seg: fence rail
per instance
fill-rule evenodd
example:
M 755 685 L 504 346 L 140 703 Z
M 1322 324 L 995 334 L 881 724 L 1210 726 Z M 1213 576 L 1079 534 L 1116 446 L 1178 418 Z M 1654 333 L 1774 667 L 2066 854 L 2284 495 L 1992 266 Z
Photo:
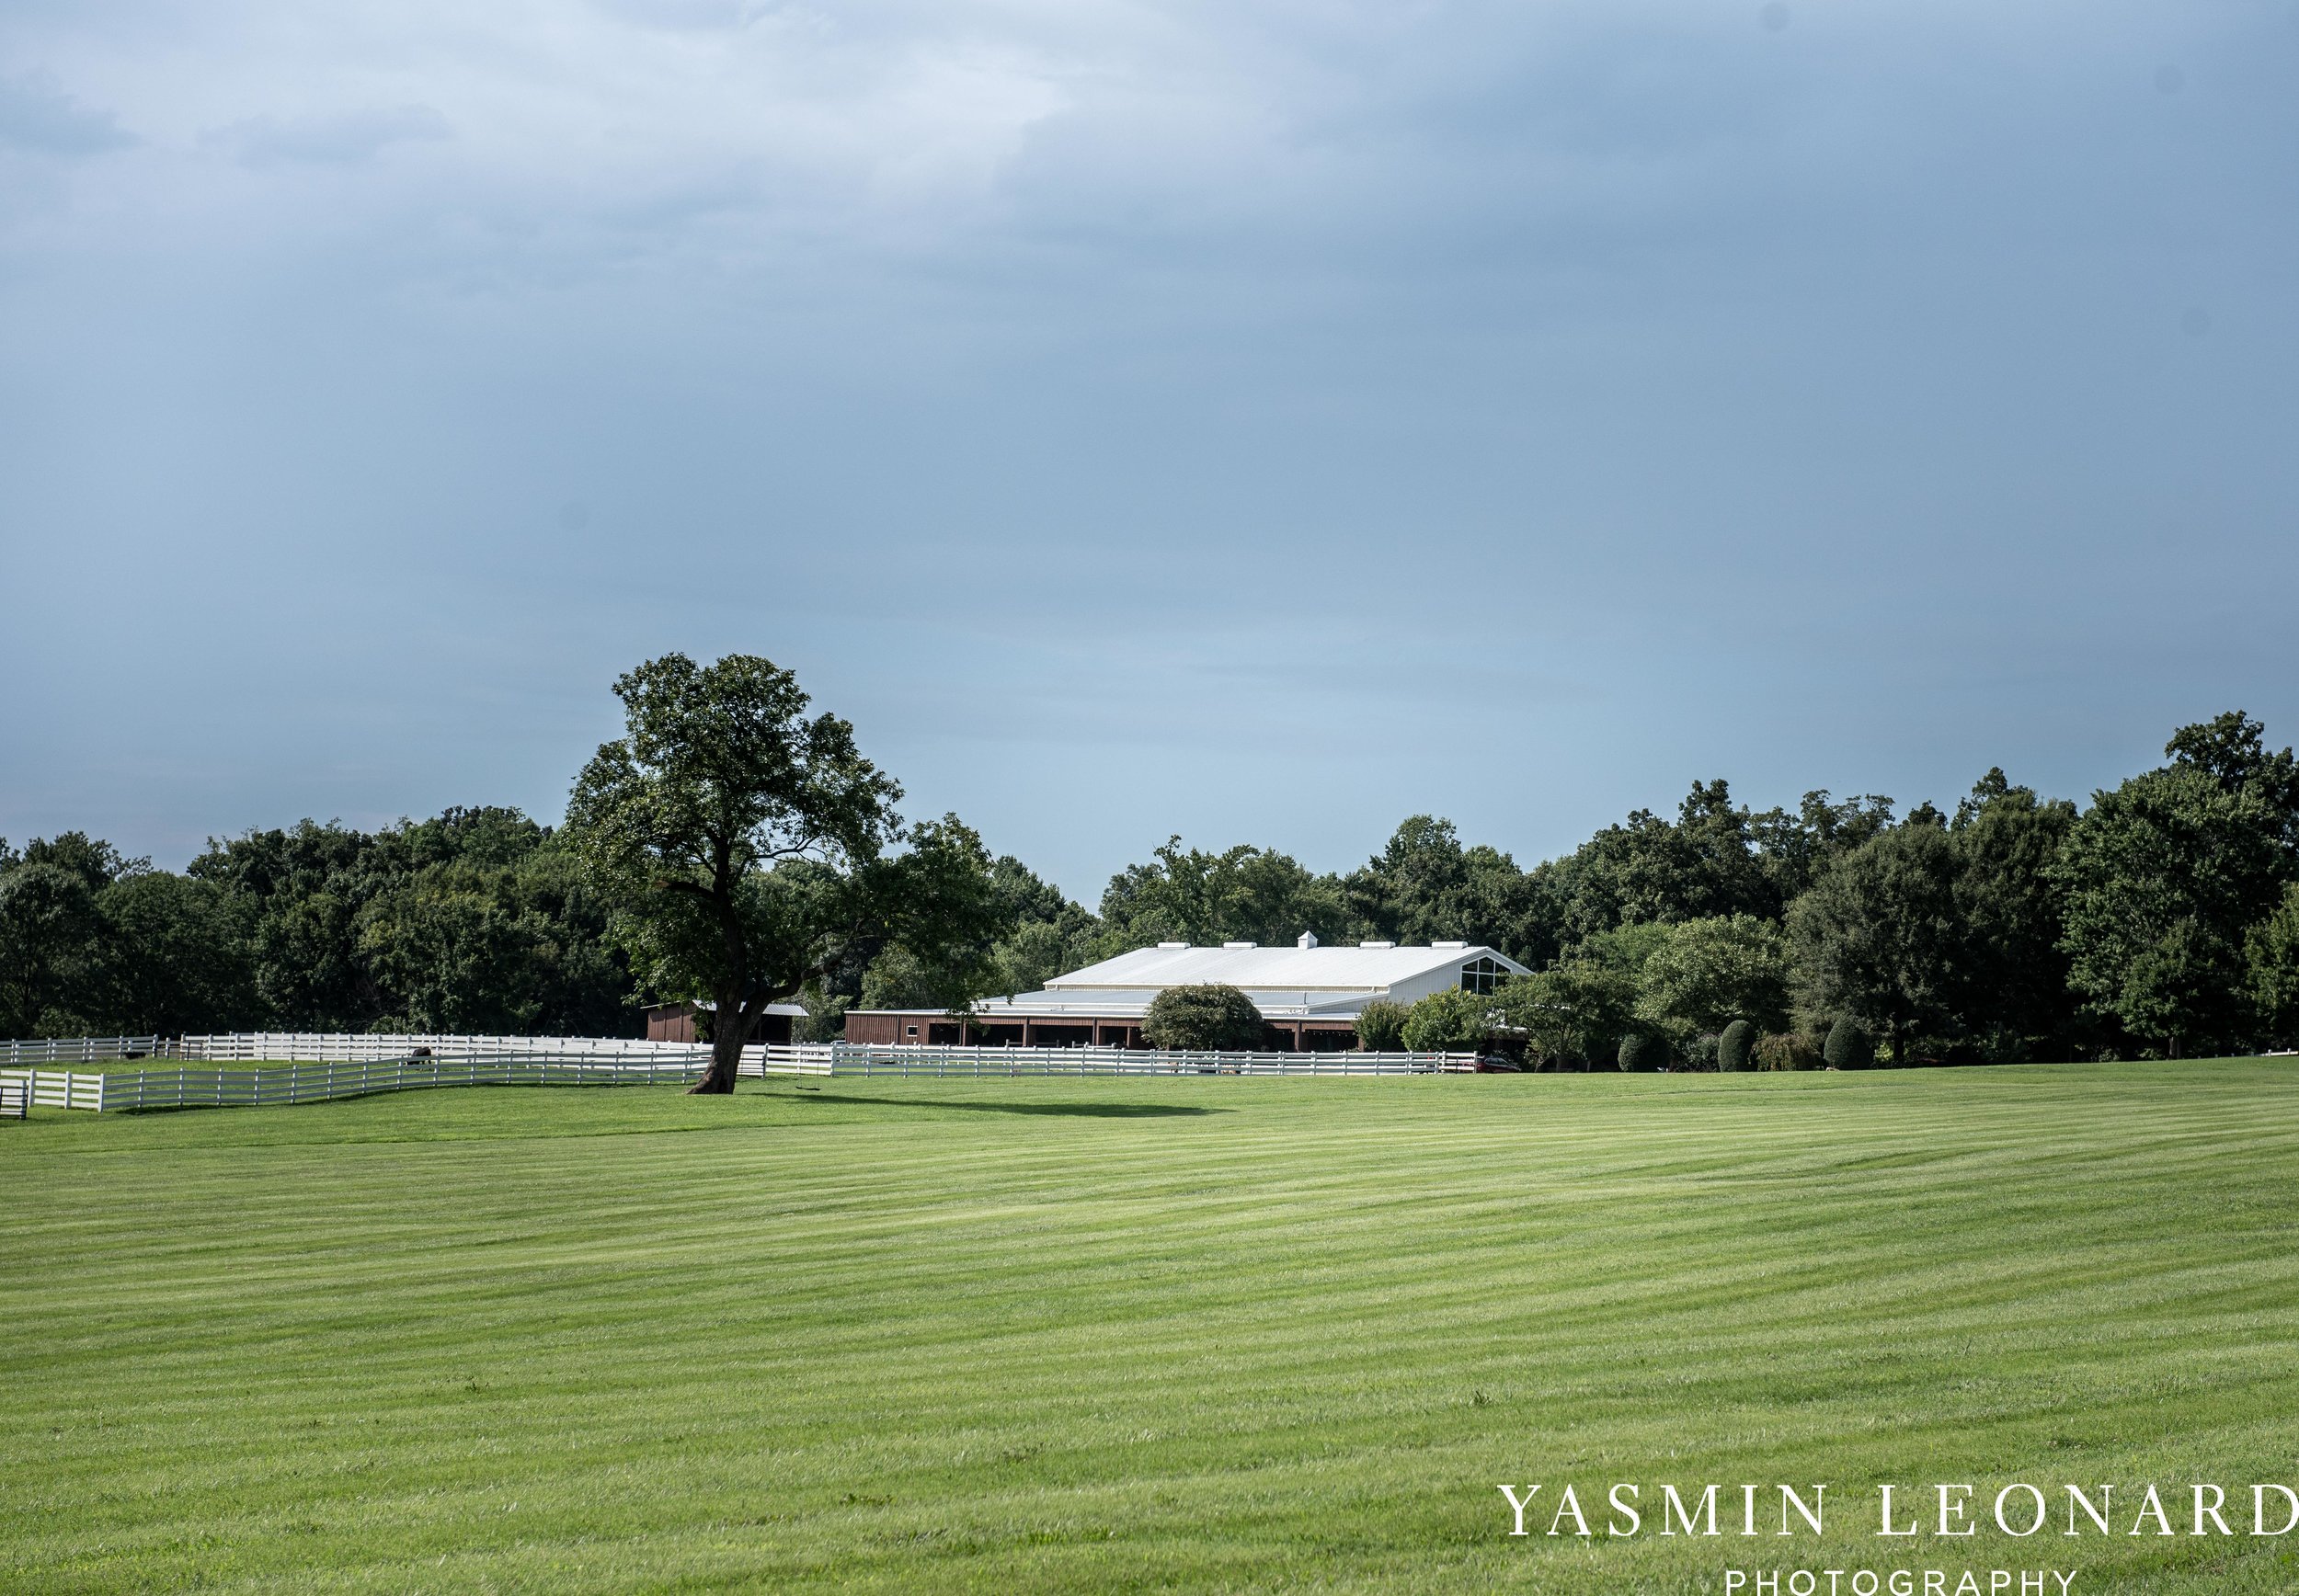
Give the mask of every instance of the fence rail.
M 0 1041 L 0 1068 L 18 1068 L 163 1056 L 172 1039 L 156 1036 L 142 1036 Z
M 464 1086 L 686 1086 L 697 1079 L 700 1067 L 689 1062 L 569 1061 L 530 1059 L 463 1060 L 403 1056 L 394 1060 L 294 1063 L 243 1070 L 184 1065 L 101 1075 L 32 1070 L 0 1073 L 0 1090 L 14 1089 L 34 1107 L 111 1111 L 154 1108 L 269 1106 L 334 1100 L 409 1089 Z
M 514 1060 L 663 1062 L 703 1062 L 711 1056 L 708 1044 L 622 1039 L 424 1034 L 246 1032 L 186 1036 L 164 1042 L 164 1056 L 203 1062 L 378 1062 L 413 1055 L 469 1060 Z
M 830 1044 L 778 1044 L 749 1049 L 738 1075 L 991 1077 L 1241 1075 L 1284 1077 L 1367 1077 L 1470 1072 L 1477 1068 L 1477 1055 L 1464 1053 L 1214 1053 L 1092 1047 L 1053 1048 Z
M 204 1059 L 97 1075 L 35 1067 L 0 1068 L 0 1113 L 39 1108 L 104 1110 L 289 1104 L 436 1087 L 692 1085 L 710 1061 L 708 1046 L 575 1039 L 428 1038 L 242 1033 L 228 1037 L 186 1037 L 172 1044 L 177 1057 Z M 1119 1049 L 859 1045 L 855 1044 L 755 1044 L 746 1049 L 738 1077 L 1028 1077 L 1085 1076 L 1374 1077 L 1470 1071 L 1478 1063 L 1468 1054 L 1357 1053 L 1320 1054 L 1175 1052 Z M 159 1053 L 160 1049 L 95 1051 L 97 1046 L 159 1040 L 112 1038 L 58 1044 L 70 1060 L 116 1060 Z M 504 1043 L 528 1039 L 530 1051 L 514 1051 Z M 255 1067 L 218 1067 L 216 1062 L 250 1062 Z M 298 1056 L 343 1052 L 356 1056 Z
M 0 1070 L 0 1089 L 10 1098 L 19 1098 L 23 1107 L 101 1111 L 105 1076 L 52 1070 Z

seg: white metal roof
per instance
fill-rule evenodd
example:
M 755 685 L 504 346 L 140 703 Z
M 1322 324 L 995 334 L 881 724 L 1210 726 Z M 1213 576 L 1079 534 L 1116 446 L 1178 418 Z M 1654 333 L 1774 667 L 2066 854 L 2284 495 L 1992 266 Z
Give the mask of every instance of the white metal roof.
M 1171 945 L 1135 951 L 1055 978 L 1041 991 L 984 1000 L 974 1007 L 980 1022 L 1030 1019 L 1139 1018 L 1158 994 L 1175 986 L 1223 984 L 1238 986 L 1268 1019 L 1318 1019 L 1353 1020 L 1368 1001 L 1393 997 L 1405 1000 L 1453 985 L 1459 968 L 1488 957 L 1510 974 L 1527 974 L 1527 967 L 1481 944 L 1455 943 L 1428 946 L 1202 948 Z
M 1163 947 L 1137 950 L 1048 980 L 1045 995 L 1058 998 L 1072 988 L 1161 990 L 1172 986 L 1224 984 L 1245 989 L 1287 988 L 1306 992 L 1377 994 L 1440 968 L 1453 968 L 1489 956 L 1512 974 L 1527 974 L 1527 967 L 1481 945 L 1456 944 L 1448 946 L 1369 947 L 1366 946 L 1234 948 Z

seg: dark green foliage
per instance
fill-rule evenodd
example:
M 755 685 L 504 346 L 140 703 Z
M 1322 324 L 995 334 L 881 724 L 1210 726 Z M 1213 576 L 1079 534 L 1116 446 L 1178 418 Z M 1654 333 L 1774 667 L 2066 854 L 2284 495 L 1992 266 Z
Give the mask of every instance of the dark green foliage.
M 1335 878 L 1314 876 L 1287 854 L 1241 844 L 1218 855 L 1183 847 L 1177 835 L 1157 849 L 1152 862 L 1134 865 L 1112 879 L 1104 895 L 1097 958 L 1169 940 L 1212 946 L 1232 940 L 1275 945 L 1291 943 L 1305 930 L 1329 940 L 1339 939 L 1349 926 Z
M 2149 1049 L 2176 1056 L 2246 1045 L 2259 1029 L 2244 954 L 2250 930 L 2273 912 L 2293 873 L 2293 835 L 2299 827 L 2299 786 L 2291 752 L 2266 754 L 2257 724 L 2236 714 L 2179 731 L 2167 747 L 2175 762 L 2095 795 L 2094 806 L 2071 826 L 2053 875 L 2063 896 L 2070 984 Z
M 1891 800 L 1872 795 L 1835 804 L 1824 791 L 1808 793 L 1794 816 L 1778 808 L 1759 814 L 1733 804 L 1724 781 L 1695 783 L 1674 823 L 1640 810 L 1621 825 L 1607 827 L 1572 855 L 1537 867 L 1533 873 L 1563 946 L 1569 949 L 1600 932 L 1626 925 L 1746 915 L 1776 919 L 1828 862 L 1891 825 Z
M 93 1030 L 102 1008 L 103 957 L 102 919 L 97 906 L 97 890 L 77 871 L 59 863 L 12 861 L 0 879 L 0 1024 L 15 1036 L 69 1035 Z
M 0 1035 L 151 1034 L 221 1029 L 244 1020 L 257 1010 L 248 959 L 246 908 L 209 884 L 152 869 L 147 861 L 126 859 L 107 843 L 73 831 L 51 839 L 35 839 L 19 855 L 0 842 Z
M 219 895 L 244 934 L 246 997 L 224 1029 L 439 1031 L 612 1036 L 634 1034 L 639 1019 L 626 966 L 606 941 L 606 906 L 581 880 L 576 860 L 563 839 L 513 808 L 459 808 L 371 834 L 314 822 L 212 843 L 187 872 L 193 881 Z
M 808 951 L 753 986 L 798 991 L 829 1026 L 851 1005 L 961 1009 L 978 995 L 1035 989 L 1057 974 L 1153 941 L 1445 940 L 1493 945 L 1535 968 L 1478 1006 L 1451 997 L 1424 1014 L 1420 1031 L 1447 1047 L 1521 1041 L 1535 1068 L 1611 1066 L 1624 1035 L 1649 1029 L 1690 1057 L 1735 1019 L 1767 1033 L 1747 1051 L 1759 1068 L 1794 1066 L 1821 1044 L 1788 1029 L 1852 1019 L 1899 1064 L 2230 1051 L 2299 1041 L 2299 762 L 2233 712 L 2174 733 L 2165 765 L 2098 794 L 2086 812 L 1988 772 L 1948 818 L 1927 803 L 1897 821 L 1890 799 L 1809 793 L 1794 810 L 1749 811 L 1721 781 L 1696 783 L 1671 819 L 1641 810 L 1566 856 L 1527 870 L 1433 815 L 1410 816 L 1374 857 L 1344 877 L 1315 874 L 1275 849 L 1184 849 L 1177 838 L 1111 881 L 1099 918 L 947 818 L 898 841 L 886 782 L 866 847 L 832 827 L 798 849 L 730 848 L 727 899 L 738 919 Z M 569 842 L 513 810 L 478 808 L 364 833 L 315 821 L 215 843 L 177 877 L 78 832 L 0 850 L 0 1029 L 11 1032 L 233 1029 L 422 1029 L 630 1034 L 637 998 L 711 996 L 700 973 L 725 949 L 724 924 L 690 897 L 682 914 L 658 913 L 679 875 L 699 885 L 702 858 L 586 876 Z M 788 787 L 785 818 L 875 780 L 841 722 L 796 716 L 805 696 L 764 661 L 727 661 L 705 672 L 675 656 L 645 668 L 658 754 L 649 824 L 695 821 L 729 770 Z M 705 731 L 674 750 L 664 726 L 688 713 Z M 589 828 L 599 814 L 596 784 L 578 791 L 573 813 Z M 1374 1012 L 1367 1034 L 1403 1040 L 1404 1021 Z
M 1409 1010 L 1406 1006 L 1387 1000 L 1373 1000 L 1361 1010 L 1355 1024 L 1355 1032 L 1359 1049 L 1371 1052 L 1390 1052 L 1401 1050 Z
M 1001 856 L 991 867 L 992 886 L 1014 929 L 997 947 L 998 976 L 992 990 L 1003 994 L 1038 989 L 1047 979 L 1092 962 L 1093 945 L 1103 928 L 1098 918 L 1069 899 L 1012 856 Z
M 1786 1021 L 1790 968 L 1785 940 L 1778 925 L 1747 914 L 1687 921 L 1664 929 L 1664 938 L 1641 966 L 1637 1014 L 1686 1048 L 1698 1037 L 1715 1034 L 1739 1016 L 1749 1015 L 1773 1026 Z
M 1155 1047 L 1171 1050 L 1230 1052 L 1260 1050 L 1264 1041 L 1264 1020 L 1252 1000 L 1240 989 L 1220 983 L 1166 988 L 1149 1005 L 1142 1029 L 1144 1040 Z
M 1424 996 L 1411 1006 L 1401 1035 L 1404 1049 L 1419 1053 L 1483 1051 L 1493 1034 L 1497 1004 L 1493 995 L 1449 989 Z
M 2000 769 L 1992 769 L 1960 804 L 1950 829 L 1956 869 L 1953 895 L 1961 929 L 1952 1048 L 1962 1054 L 1992 1062 L 2070 1056 L 2079 1031 L 2077 1004 L 2068 989 L 2068 958 L 2059 945 L 2065 928 L 2052 872 L 2076 815 L 2074 804 L 2040 800 L 2030 788 L 2010 786 Z
M 1847 1016 L 1836 1020 L 1828 1031 L 1823 1051 L 1823 1060 L 1829 1068 L 1842 1070 L 1868 1068 L 1873 1062 L 1873 1051 L 1868 1033 L 1858 1021 Z
M 2265 745 L 2265 726 L 2239 711 L 2229 711 L 2206 723 L 2191 724 L 2176 731 L 2164 748 L 2177 768 L 2208 775 L 2226 791 L 2249 792 L 2280 820 L 2277 839 L 2288 864 L 2299 861 L 2299 757 L 2290 747 L 2271 752 Z
M 1357 930 L 1366 936 L 1412 944 L 1453 939 L 1493 947 L 1521 961 L 1545 964 L 1558 951 L 1554 917 L 1534 876 L 1520 871 L 1508 855 L 1485 846 L 1463 847 L 1451 821 L 1416 815 L 1401 825 L 1383 850 L 1342 883 L 1343 897 Z
M 817 985 L 811 1002 L 822 1006 L 825 1016 L 835 1002 L 841 1019 L 846 1008 L 946 1008 L 954 988 L 963 998 L 1037 990 L 1053 977 L 1104 957 L 1104 923 L 1008 854 L 989 865 L 988 883 L 1000 923 L 1010 927 L 978 961 L 970 960 L 965 982 L 951 980 L 948 954 L 930 962 L 906 944 L 863 937 Z
M 1578 958 L 1504 984 L 1493 998 L 1504 1024 L 1525 1039 L 1527 1065 L 1531 1068 L 1584 1070 L 1612 1065 L 1618 1039 L 1630 1029 L 1638 988 L 1633 972 L 1616 963 L 1592 958 Z
M 2286 1050 L 2299 1047 L 2299 883 L 2286 888 L 2282 903 L 2247 937 L 2246 956 L 2248 996 L 2258 1020 L 2260 1038 L 2269 1047 Z
M 1755 1066 L 1760 1070 L 1774 1071 L 1816 1070 L 1823 1066 L 1823 1039 L 1809 1032 L 1798 1031 L 1782 1033 L 1768 1033 L 1758 1040 L 1754 1050 Z
M 259 1009 L 247 933 L 254 906 L 234 898 L 212 883 L 154 870 L 120 878 L 97 895 L 108 945 L 105 1011 L 96 1018 L 95 1029 L 112 1034 L 168 1035 L 213 1032 L 241 1028 Z
M 1746 1072 L 1756 1067 L 1754 1054 L 1758 1033 L 1756 1027 L 1744 1019 L 1737 1019 L 1729 1023 L 1718 1036 L 1717 1061 L 1720 1072 Z
M 908 828 L 894 809 L 900 787 L 859 753 L 851 724 L 829 713 L 807 718 L 808 699 L 792 674 L 758 656 L 729 656 L 705 667 L 674 653 L 646 663 L 615 683 L 626 717 L 626 735 L 600 747 L 577 781 L 566 827 L 591 884 L 612 906 L 612 930 L 646 990 L 666 998 L 710 998 L 715 1005 L 712 1064 L 696 1090 L 731 1093 L 738 1057 L 764 1011 L 850 964 L 863 949 L 894 941 L 908 948 L 949 1008 L 990 989 L 994 942 L 1012 927 L 978 838 L 954 816 Z
M 1617 1055 L 1618 1068 L 1626 1073 L 1651 1073 L 1662 1071 L 1670 1062 L 1670 1052 L 1664 1041 L 1653 1032 L 1638 1031 L 1624 1038 L 1619 1044 Z
M 1812 1012 L 1852 1017 L 1890 1037 L 1895 1063 L 1908 1063 L 1916 1038 L 1941 1035 L 1954 1024 L 1964 969 L 1965 929 L 1955 899 L 1960 861 L 1944 825 L 1913 816 L 1907 823 L 1879 834 L 1834 863 L 1793 906 L 1789 919 L 1801 1003 Z

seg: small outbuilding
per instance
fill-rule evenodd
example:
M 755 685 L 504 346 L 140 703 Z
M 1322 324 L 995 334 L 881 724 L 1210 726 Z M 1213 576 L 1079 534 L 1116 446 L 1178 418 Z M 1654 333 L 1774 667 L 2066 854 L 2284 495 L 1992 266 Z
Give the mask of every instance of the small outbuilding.
M 1206 948 L 1173 941 L 1131 952 L 1050 980 L 1042 990 L 979 1002 L 963 1022 L 940 1010 L 857 1010 L 844 1019 L 847 1042 L 881 1045 L 922 1044 L 1143 1047 L 1140 1028 L 1151 1000 L 1174 986 L 1219 984 L 1242 989 L 1264 1015 L 1265 1048 L 1275 1051 L 1346 1051 L 1355 1048 L 1356 1015 L 1376 999 L 1405 1004 L 1441 990 L 1491 991 L 1505 977 L 1528 973 L 1527 967 L 1485 946 L 1453 940 L 1410 947 L 1381 940 L 1326 948 L 1307 933 L 1294 946 L 1264 948 L 1247 941 Z
M 646 1040 L 691 1043 L 700 1042 L 698 1018 L 715 1009 L 711 1002 L 657 1005 L 646 1009 Z M 783 1044 L 793 1041 L 795 1023 L 805 1017 L 806 1010 L 798 1004 L 780 1003 L 769 1005 L 751 1039 L 752 1043 Z

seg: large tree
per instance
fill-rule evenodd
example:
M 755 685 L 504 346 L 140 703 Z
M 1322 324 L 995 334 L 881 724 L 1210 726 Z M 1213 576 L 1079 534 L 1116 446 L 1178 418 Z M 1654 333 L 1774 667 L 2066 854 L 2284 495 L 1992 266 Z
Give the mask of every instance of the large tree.
M 2270 1046 L 2281 1050 L 2299 1046 L 2299 883 L 2286 887 L 2282 902 L 2270 914 L 2252 928 L 2246 945 L 2249 994 L 2262 1038 Z
M 1955 998 L 1960 1028 L 1972 1054 L 1996 1063 L 2071 1054 L 2077 1007 L 2068 992 L 2061 898 L 2053 879 L 2055 862 L 2077 813 L 2065 800 L 2041 800 L 2030 788 L 2011 785 L 1999 769 L 1992 769 L 1960 804 L 1950 832 L 1957 864 L 1954 896 L 1963 940 L 1958 962 L 1962 975 Z
M 2282 838 L 2287 820 L 2270 791 L 2182 759 L 2097 794 L 2093 807 L 2071 828 L 2054 873 L 2065 892 L 2065 938 L 2072 985 L 2142 1042 L 2172 1056 L 2244 1044 L 2253 1027 L 2243 954 L 2247 935 L 2279 902 L 2289 872 Z
M 1872 795 L 1836 804 L 1823 791 L 1808 792 L 1795 816 L 1777 808 L 1758 814 L 1734 804 L 1724 780 L 1694 783 L 1673 823 L 1644 809 L 1601 831 L 1570 855 L 1543 863 L 1530 873 L 1538 896 L 1568 949 L 1613 928 L 1640 923 L 1669 923 L 1744 914 L 1773 918 L 1832 861 L 1891 824 L 1891 800 Z
M 1596 958 L 1568 960 L 1549 969 L 1504 982 L 1493 998 L 1502 1023 L 1526 1037 L 1527 1066 L 1534 1068 L 1600 1067 L 1633 1024 L 1633 1008 L 1638 990 L 1633 970 Z
M 859 752 L 850 723 L 827 713 L 807 717 L 809 700 L 792 673 L 757 656 L 730 656 L 706 667 L 675 653 L 644 664 L 614 684 L 626 713 L 626 735 L 601 747 L 578 777 L 568 809 L 566 832 L 612 910 L 616 933 L 643 985 L 663 998 L 711 999 L 713 1059 L 696 1092 L 732 1092 L 741 1054 L 770 1004 L 790 998 L 842 964 L 859 945 L 897 941 L 945 972 L 951 1001 L 988 976 L 991 946 L 1008 924 L 979 838 L 952 816 L 910 829 L 895 811 L 901 789 Z
M 1788 1010 L 1789 966 L 1785 941 L 1778 924 L 1745 914 L 1692 920 L 1676 926 L 1641 967 L 1637 1015 L 1667 1033 L 1679 1048 L 1688 1048 L 1697 1036 L 1718 1033 L 1735 1019 L 1746 1019 L 1766 1031 L 1777 1031 L 1785 1024 Z
M 1792 906 L 1788 919 L 1800 998 L 1813 1019 L 1822 1023 L 1848 1017 L 1890 1038 L 1895 1065 L 1909 1064 L 1918 1039 L 1953 1033 L 1962 970 L 1963 929 L 1955 897 L 1958 861 L 1943 819 L 1927 805 L 1836 860 Z
M 1183 847 L 1179 835 L 1156 849 L 1152 861 L 1132 865 L 1111 880 L 1102 901 L 1104 929 L 1098 952 L 1107 955 L 1172 939 L 1211 946 L 1234 938 L 1273 945 L 1293 942 L 1305 929 L 1331 940 L 1347 929 L 1348 917 L 1334 878 L 1313 875 L 1287 854 L 1241 844 L 1217 854 Z
M 1509 855 L 1484 845 L 1463 847 L 1453 822 L 1417 815 L 1401 823 L 1384 849 L 1342 882 L 1344 901 L 1358 931 L 1410 945 L 1448 939 L 1493 946 L 1518 960 L 1547 963 L 1560 951 L 1555 911 L 1535 878 L 1519 870 Z
M 65 864 L 0 854 L 0 1032 L 15 1037 L 86 1033 L 99 1005 L 104 933 L 95 888 L 82 872 Z
M 96 898 L 105 929 L 107 957 L 98 1024 L 107 1032 L 172 1035 L 225 1031 L 248 1022 L 259 1012 L 247 940 L 247 906 L 210 883 L 162 871 L 129 873 L 107 886 Z

